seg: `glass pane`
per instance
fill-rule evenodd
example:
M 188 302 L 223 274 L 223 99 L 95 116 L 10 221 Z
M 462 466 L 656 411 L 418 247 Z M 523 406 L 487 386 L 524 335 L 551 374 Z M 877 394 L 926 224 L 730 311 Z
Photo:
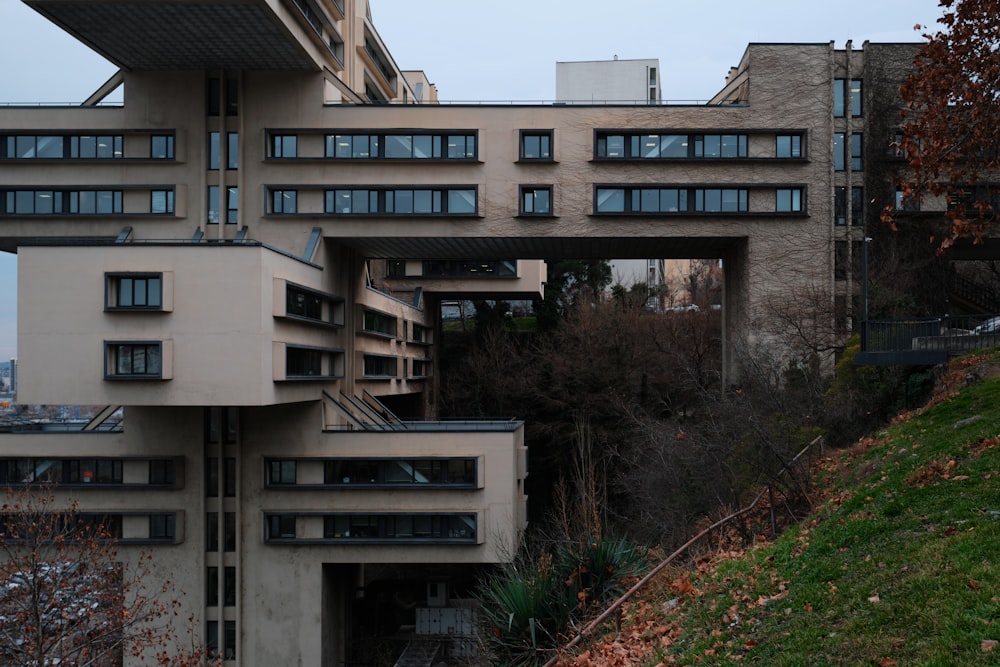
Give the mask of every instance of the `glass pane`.
M 432 142 L 433 137 L 429 135 L 419 135 L 413 137 L 413 157 L 416 158 L 428 159 L 433 157 L 433 140 Z
M 642 137 L 640 143 L 641 156 L 644 158 L 655 158 L 660 156 L 660 139 L 658 135 L 648 135 Z
M 411 158 L 413 153 L 412 150 L 412 137 L 408 135 L 389 135 L 384 139 L 386 140 L 385 155 L 386 158 Z
M 609 135 L 606 139 L 606 157 L 610 157 L 621 158 L 625 157 L 625 139 L 623 135 Z
M 239 146 L 238 133 L 234 133 L 228 133 L 227 156 L 227 169 L 237 169 L 239 162 Z
M 845 114 L 845 80 L 841 79 L 834 79 L 833 100 L 833 115 L 836 117 L 843 117 Z
M 209 143 L 209 169 L 219 169 L 220 161 L 220 132 L 210 132 Z
M 475 213 L 476 209 L 476 191 L 471 189 L 466 190 L 448 190 L 448 213 Z
M 39 136 L 37 139 L 37 157 L 42 158 L 63 158 L 63 140 L 61 136 Z
M 688 139 L 687 135 L 660 135 L 660 157 L 669 158 L 684 158 L 688 157 Z
M 602 188 L 597 190 L 597 212 L 624 212 L 625 208 L 625 191 L 621 188 Z

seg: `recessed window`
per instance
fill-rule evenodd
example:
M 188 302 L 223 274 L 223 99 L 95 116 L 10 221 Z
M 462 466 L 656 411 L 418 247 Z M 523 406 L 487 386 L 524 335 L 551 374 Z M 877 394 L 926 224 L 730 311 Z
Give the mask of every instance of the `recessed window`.
M 324 539 L 350 541 L 407 541 L 411 542 L 440 541 L 459 543 L 475 543 L 477 539 L 477 516 L 472 514 L 333 514 L 324 516 Z
M 834 166 L 834 171 L 842 171 L 846 170 L 846 133 L 834 133 L 834 146 L 833 150 Z
M 777 135 L 776 140 L 776 158 L 802 158 L 802 136 L 797 135 Z
M 220 165 L 221 146 L 220 145 L 220 133 L 215 131 L 209 133 L 209 161 L 208 168 L 211 170 L 218 170 Z
M 398 358 L 391 356 L 387 356 L 368 354 L 363 355 L 363 376 L 366 378 L 389 379 L 397 377 L 398 370 Z
M 279 189 L 277 190 L 271 190 L 271 214 L 292 214 L 297 213 L 297 190 Z
M 846 104 L 847 94 L 846 81 L 843 79 L 834 79 L 833 84 L 833 113 L 834 117 L 844 117 L 846 113 Z
M 865 205 L 864 196 L 864 187 L 856 186 L 851 188 L 851 222 L 853 226 L 864 226 L 864 209 Z
M 238 222 L 238 187 L 224 187 L 225 195 L 225 203 L 226 207 L 224 216 L 227 224 L 234 224 Z M 220 187 L 212 185 L 208 189 L 208 223 L 216 224 L 220 222 Z
M 176 513 L 158 513 L 149 515 L 149 540 L 172 542 L 176 539 Z
M 519 215 L 528 216 L 552 216 L 552 185 L 541 186 L 523 185 L 519 187 L 520 196 Z
M 696 212 L 715 212 L 732 213 L 748 211 L 748 190 L 739 188 L 671 188 L 614 187 L 597 186 L 595 190 L 595 212 L 600 213 L 641 214 L 674 214 Z
M 122 207 L 123 195 L 122 190 L 0 190 L 0 214 L 17 215 L 120 215 L 123 211 Z
M 438 278 L 462 278 L 466 277 L 487 278 L 508 278 L 517 276 L 517 260 L 476 261 L 472 260 L 424 260 L 422 264 L 422 276 Z
M 859 117 L 862 116 L 863 108 L 862 81 L 854 79 L 850 83 L 851 115 L 855 117 Z
M 277 311 L 275 315 L 307 320 L 324 325 L 342 326 L 344 321 L 344 300 L 336 296 L 294 284 L 281 281 L 275 289 L 280 289 L 284 283 L 285 297 L 285 309 L 283 313 Z
M 392 337 L 396 337 L 398 319 L 394 316 L 376 311 L 368 310 L 363 310 L 363 331 L 370 333 L 374 333 Z
M 350 189 L 345 188 L 325 191 L 325 213 L 336 215 L 390 215 L 394 216 L 425 215 L 474 215 L 477 211 L 477 190 L 473 188 L 420 189 L 416 188 L 362 188 Z
M 847 224 L 847 188 L 842 186 L 835 187 L 834 208 L 834 221 L 836 226 L 843 226 Z
M 297 136 L 289 134 L 275 134 L 270 137 L 270 158 L 293 158 L 297 157 Z
M 748 134 L 652 134 L 620 133 L 612 131 L 601 131 L 596 136 L 595 156 L 599 159 L 711 159 L 744 158 L 748 156 Z
M 552 148 L 553 130 L 539 131 L 520 130 L 520 143 L 519 160 L 528 160 L 551 161 L 553 158 Z
M 337 349 L 301 346 L 285 345 L 285 380 L 302 380 L 335 378 L 343 376 L 343 351 Z
M 271 540 L 280 539 L 294 539 L 296 536 L 296 516 L 293 514 L 272 514 L 267 517 L 267 527 L 268 531 L 267 538 Z
M 153 214 L 173 214 L 175 210 L 175 194 L 173 190 L 152 190 L 150 194 L 150 212 Z
M 272 485 L 292 485 L 296 484 L 296 460 L 272 460 L 268 462 L 268 483 Z
M 105 342 L 105 348 L 106 360 L 105 377 L 109 379 L 159 379 L 163 376 L 162 355 L 162 341 L 154 342 Z
M 345 459 L 329 460 L 324 462 L 324 484 L 338 486 L 343 485 L 366 486 L 453 486 L 470 487 L 478 485 L 476 458 L 427 458 L 425 459 Z
M 851 169 L 854 171 L 861 171 L 863 168 L 862 149 L 863 143 L 863 135 L 860 133 L 851 133 Z
M 776 212 L 802 212 L 802 188 L 792 188 L 786 189 L 780 188 L 776 190 Z
M 148 274 L 106 274 L 106 306 L 108 310 L 161 310 L 163 305 L 163 278 L 161 273 L 152 273 Z
M 0 159 L 119 159 L 123 157 L 123 135 L 81 135 L 71 134 L 69 135 L 0 135 Z
M 149 463 L 149 484 L 154 485 L 171 485 L 175 484 L 175 460 L 166 459 L 164 460 L 151 460 Z
M 150 157 L 154 159 L 174 159 L 175 155 L 175 139 L 174 135 L 151 135 L 151 142 Z
M 229 132 L 227 135 L 227 169 L 237 169 L 239 164 L 239 135 L 235 132 Z

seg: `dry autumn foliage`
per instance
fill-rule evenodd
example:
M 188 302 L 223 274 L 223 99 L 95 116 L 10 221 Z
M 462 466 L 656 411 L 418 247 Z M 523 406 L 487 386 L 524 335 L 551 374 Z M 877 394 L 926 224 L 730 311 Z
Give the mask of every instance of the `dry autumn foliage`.
M 62 503 L 49 486 L 29 486 L 8 490 L 0 512 L 0 664 L 11 667 L 37 667 L 44 664 L 71 667 L 117 667 L 124 663 L 184 667 L 217 665 L 197 643 L 189 629 L 184 637 L 175 627 L 175 619 L 181 606 L 169 581 L 159 582 L 152 574 L 152 560 L 150 554 L 120 554 L 107 517 L 80 514 L 76 503 Z
M 942 251 L 962 237 L 980 241 L 995 221 L 998 188 L 993 181 L 1000 163 L 1000 36 L 1000 0 L 941 0 L 940 5 L 945 11 L 939 22 L 943 28 L 932 34 L 923 34 L 927 41 L 916 56 L 914 69 L 900 89 L 904 103 L 902 132 L 894 148 L 907 159 L 911 172 L 901 183 L 904 200 L 912 201 L 929 196 L 946 198 L 950 207 L 946 215 L 950 225 L 949 233 L 939 242 Z M 894 211 L 886 209 L 885 219 L 893 223 Z

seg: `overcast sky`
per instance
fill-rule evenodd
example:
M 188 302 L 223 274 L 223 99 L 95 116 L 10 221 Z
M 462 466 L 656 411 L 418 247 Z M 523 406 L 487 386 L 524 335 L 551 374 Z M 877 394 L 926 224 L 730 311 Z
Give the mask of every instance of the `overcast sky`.
M 659 58 L 664 100 L 707 100 L 722 86 L 728 69 L 738 63 L 748 42 L 835 42 L 839 49 L 850 39 L 858 49 L 865 40 L 886 42 L 919 41 L 918 23 L 934 29 L 941 12 L 937 0 L 755 0 L 596 0 L 507 0 L 371 0 L 372 20 L 398 65 L 404 69 L 422 69 L 438 87 L 442 101 L 550 101 L 555 95 L 555 63 L 559 61 Z M 80 103 L 117 70 L 18 0 L 0 0 L 0 25 L 5 29 L 0 44 L 0 103 Z M 16 263 L 13 257 L 0 252 L 0 360 L 15 356 Z

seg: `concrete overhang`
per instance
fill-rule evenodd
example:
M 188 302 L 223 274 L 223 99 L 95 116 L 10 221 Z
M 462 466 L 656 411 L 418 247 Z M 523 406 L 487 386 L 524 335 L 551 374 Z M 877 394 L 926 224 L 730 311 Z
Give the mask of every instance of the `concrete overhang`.
M 319 66 L 295 35 L 301 29 L 296 25 L 293 30 L 279 14 L 280 3 L 275 0 L 23 0 L 31 7 L 113 63 L 126 70 L 182 70 L 205 69 L 262 70 L 318 70 Z

